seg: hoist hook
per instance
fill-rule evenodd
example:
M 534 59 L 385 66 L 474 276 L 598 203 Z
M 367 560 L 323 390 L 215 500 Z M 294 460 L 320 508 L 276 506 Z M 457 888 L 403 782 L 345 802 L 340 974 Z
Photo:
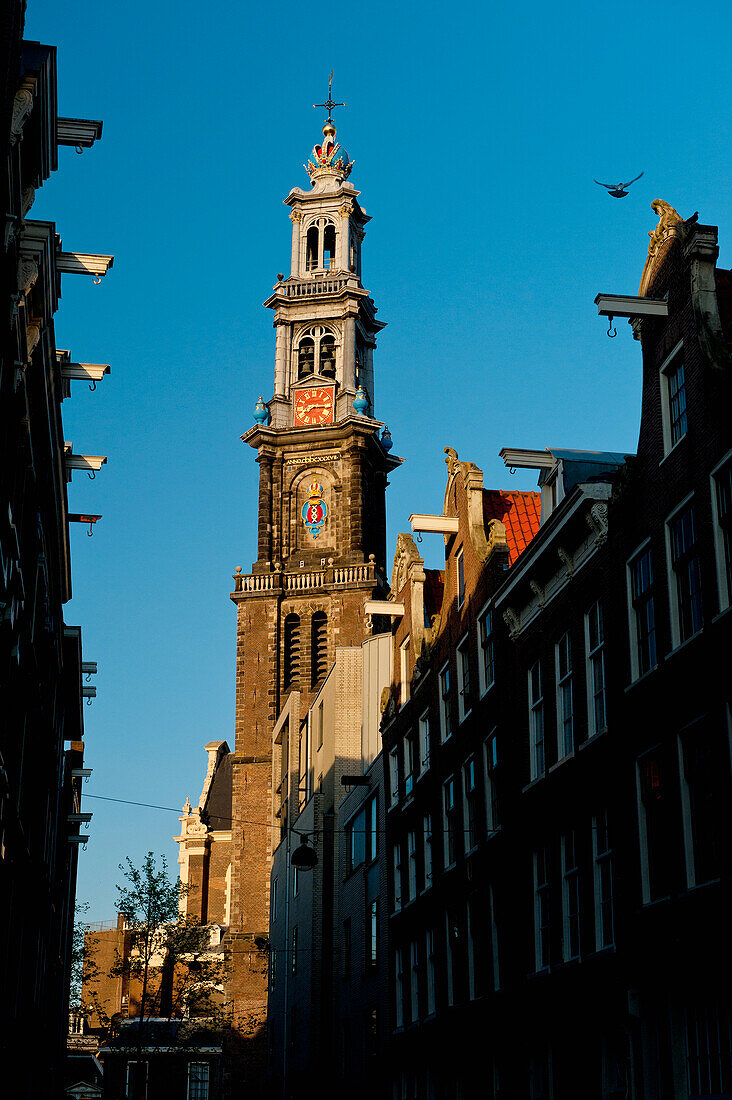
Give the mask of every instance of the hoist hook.
M 607 332 L 607 336 L 610 338 L 615 338 L 617 335 L 617 330 L 613 324 L 613 315 L 609 315 L 609 326 Z

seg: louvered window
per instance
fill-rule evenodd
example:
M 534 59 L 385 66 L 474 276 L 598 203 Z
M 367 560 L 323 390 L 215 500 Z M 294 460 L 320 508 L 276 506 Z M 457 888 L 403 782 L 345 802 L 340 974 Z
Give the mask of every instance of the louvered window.
M 313 686 L 325 679 L 328 667 L 327 654 L 327 617 L 325 612 L 320 611 L 313 614 L 311 626 L 311 675 Z
M 284 624 L 284 686 L 286 690 L 299 682 L 300 674 L 300 617 L 293 613 L 286 616 Z

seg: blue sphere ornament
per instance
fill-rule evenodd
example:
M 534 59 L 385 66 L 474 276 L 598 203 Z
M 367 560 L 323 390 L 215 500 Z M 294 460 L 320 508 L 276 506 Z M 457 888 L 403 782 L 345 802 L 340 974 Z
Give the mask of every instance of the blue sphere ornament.
M 359 386 L 354 399 L 353 404 L 354 410 L 360 415 L 364 415 L 368 408 L 368 399 L 362 386 Z
M 257 424 L 264 424 L 268 419 L 269 413 L 261 394 L 255 406 L 254 415 L 254 419 Z
M 392 437 L 390 432 L 388 426 L 385 426 L 381 438 L 381 442 L 384 449 L 388 452 L 392 449 L 393 445 Z

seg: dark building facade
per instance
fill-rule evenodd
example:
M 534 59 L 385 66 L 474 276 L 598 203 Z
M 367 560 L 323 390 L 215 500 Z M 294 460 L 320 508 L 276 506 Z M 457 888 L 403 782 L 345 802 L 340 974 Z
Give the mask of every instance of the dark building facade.
M 10 33 L 3 46 L 4 75 L 2 115 L 5 168 L 1 186 L 5 213 L 0 270 L 3 316 L 0 332 L 0 767 L 0 973 L 2 1023 L 0 1034 L 8 1065 L 20 1068 L 13 1096 L 38 1098 L 57 1094 L 62 1085 L 68 1014 L 69 973 L 78 846 L 88 838 L 81 830 L 90 816 L 81 812 L 81 783 L 84 776 L 83 699 L 94 695 L 94 687 L 82 682 L 82 674 L 96 672 L 96 664 L 82 662 L 80 628 L 64 623 L 63 606 L 71 597 L 69 521 L 67 486 L 72 469 L 96 470 L 103 460 L 100 456 L 73 455 L 63 436 L 61 404 L 70 394 L 71 381 L 109 368 L 71 363 L 69 353 L 56 350 L 53 324 L 63 271 L 103 275 L 112 258 L 64 252 L 54 224 L 29 217 L 36 191 L 58 166 L 58 145 L 90 146 L 101 131 L 101 122 L 57 118 L 55 47 L 21 41 L 24 4 L 8 4 L 2 19 Z M 40 1035 L 44 1055 L 37 1056 Z
M 391 1072 L 394 1097 L 658 1098 L 717 1097 L 732 1094 L 732 1021 L 729 988 L 730 810 L 730 606 L 732 434 L 729 427 L 732 305 L 730 273 L 716 268 L 717 231 L 656 202 L 660 222 L 653 235 L 639 295 L 621 300 L 643 351 L 641 427 L 637 455 L 504 448 L 506 466 L 538 468 L 542 518 L 503 572 L 490 569 L 496 552 L 473 570 L 466 537 L 470 503 L 449 489 L 456 475 L 467 487 L 476 474 L 452 454 L 443 517 L 413 517 L 413 530 L 442 532 L 446 539 L 445 596 L 423 659 L 411 654 L 410 585 L 392 595 L 406 610 L 394 637 L 394 682 L 382 729 L 384 738 L 390 895 Z

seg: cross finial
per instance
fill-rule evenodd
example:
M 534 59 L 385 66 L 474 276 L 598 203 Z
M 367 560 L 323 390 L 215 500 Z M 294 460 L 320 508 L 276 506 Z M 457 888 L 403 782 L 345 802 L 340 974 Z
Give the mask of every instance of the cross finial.
M 332 109 L 337 106 L 346 106 L 346 102 L 336 102 L 332 100 L 332 91 L 333 71 L 331 71 L 329 79 L 329 93 L 327 101 L 321 104 L 314 104 L 313 107 L 316 108 L 322 107 L 328 110 L 328 121 L 332 121 L 331 116 Z

